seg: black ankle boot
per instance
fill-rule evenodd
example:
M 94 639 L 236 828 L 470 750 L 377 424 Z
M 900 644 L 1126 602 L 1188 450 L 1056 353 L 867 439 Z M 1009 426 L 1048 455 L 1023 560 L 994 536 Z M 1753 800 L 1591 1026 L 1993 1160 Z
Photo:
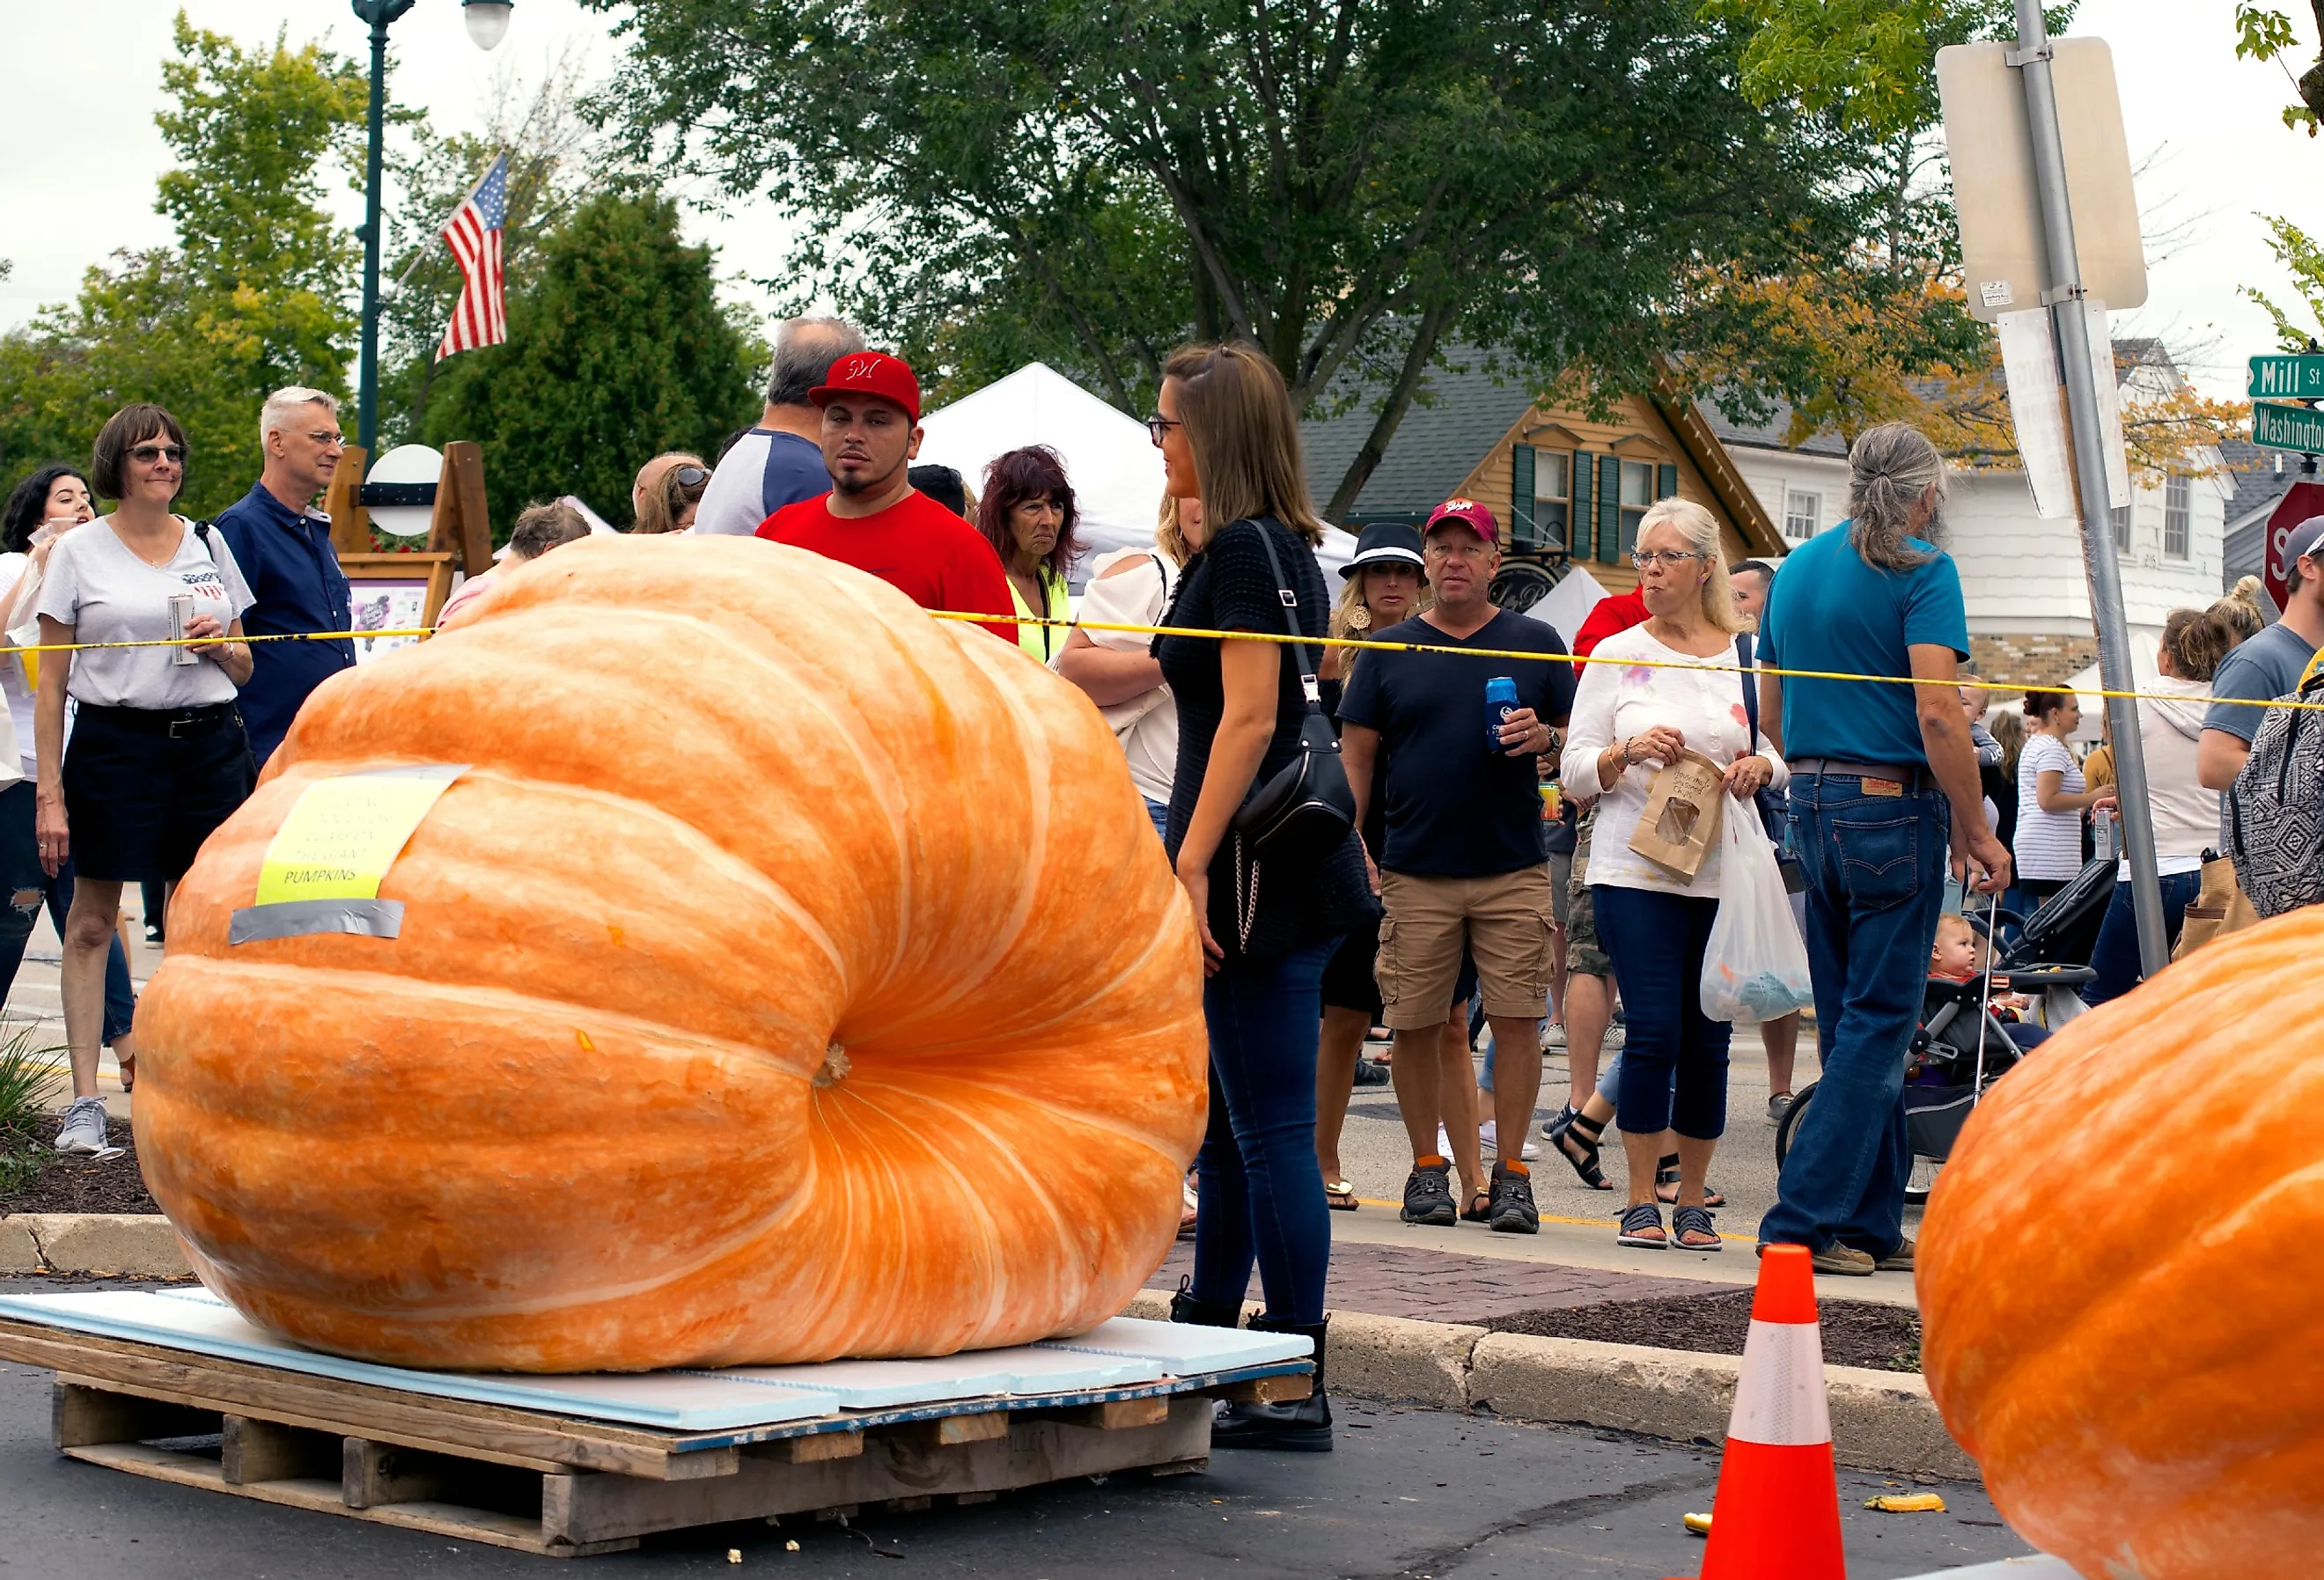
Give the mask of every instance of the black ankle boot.
M 1232 1328 L 1239 1326 L 1240 1304 L 1207 1301 L 1191 1295 L 1191 1278 L 1182 1277 L 1180 1288 L 1171 1298 L 1169 1320 L 1174 1323 Z
M 1311 1325 L 1289 1323 L 1258 1316 L 1248 1324 L 1252 1330 L 1303 1335 L 1313 1341 L 1314 1371 L 1312 1391 L 1307 1399 L 1289 1403 L 1232 1403 L 1219 1409 L 1211 1436 L 1213 1448 L 1262 1448 L 1292 1451 L 1328 1452 L 1333 1450 L 1332 1418 L 1325 1391 L 1326 1321 Z

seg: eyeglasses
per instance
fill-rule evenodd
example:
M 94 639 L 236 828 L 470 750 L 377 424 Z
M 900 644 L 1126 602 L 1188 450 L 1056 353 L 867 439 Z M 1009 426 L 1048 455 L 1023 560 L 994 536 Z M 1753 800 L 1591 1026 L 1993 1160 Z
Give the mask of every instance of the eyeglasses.
M 1148 419 L 1146 424 L 1154 445 L 1158 448 L 1163 445 L 1168 430 L 1184 426 L 1183 421 L 1166 418 L 1157 414 Z
M 344 438 L 340 432 L 334 430 L 310 430 L 304 435 L 318 447 L 327 449 L 344 448 Z
M 164 460 L 173 463 L 181 462 L 185 454 L 184 447 L 179 445 L 148 443 L 131 448 L 127 453 L 132 459 L 142 465 L 152 465 Z
M 1678 567 L 1687 561 L 1702 559 L 1706 557 L 1700 552 L 1672 550 L 1633 550 L 1629 557 L 1634 566 L 1641 570 L 1658 566 Z

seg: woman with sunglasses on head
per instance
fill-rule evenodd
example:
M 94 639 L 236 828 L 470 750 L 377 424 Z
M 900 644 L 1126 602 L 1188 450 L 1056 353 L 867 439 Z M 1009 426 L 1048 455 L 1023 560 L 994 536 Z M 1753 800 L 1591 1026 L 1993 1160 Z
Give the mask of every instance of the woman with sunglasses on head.
M 53 876 L 42 867 L 35 830 L 37 769 L 34 684 L 41 654 L 26 653 L 0 660 L 0 694 L 5 694 L 14 749 L 0 755 L 0 884 L 19 901 L 0 908 L 0 998 L 12 985 L 41 907 L 21 903 L 27 894 L 41 894 L 60 938 L 63 937 L 73 892 L 73 866 L 68 860 Z M 42 467 L 22 481 L 7 499 L 0 533 L 0 627 L 14 642 L 36 642 L 40 629 L 33 607 L 55 540 L 95 518 L 88 481 L 78 469 L 60 464 Z M 106 966 L 102 1042 L 115 1052 L 124 1092 L 134 1086 L 136 1056 L 133 1028 L 134 998 L 129 963 L 117 931 L 109 944 Z M 154 905 L 150 921 L 160 922 L 160 906 Z
M 1722 770 L 1729 817 L 1750 817 L 1757 790 L 1788 783 L 1788 769 L 1764 735 L 1752 731 L 1738 665 L 1737 634 L 1751 624 L 1735 608 L 1718 522 L 1699 504 L 1669 497 L 1651 506 L 1640 521 L 1634 555 L 1648 620 L 1600 642 L 1577 688 L 1560 778 L 1572 793 L 1599 796 L 1588 875 L 1596 926 L 1628 1013 L 1617 1103 L 1630 1192 L 1617 1242 L 1637 1248 L 1715 1252 L 1722 1248 L 1706 1197 L 1705 1175 L 1726 1122 L 1729 1025 L 1704 1015 L 1699 989 L 1720 891 L 1720 851 L 1715 844 L 1690 880 L 1630 850 L 1656 771 L 1692 751 Z M 1665 1231 L 1656 1190 L 1661 1132 L 1675 1131 L 1680 1176 L 1673 1222 Z
M 651 458 L 638 473 L 632 488 L 633 535 L 658 535 L 689 531 L 713 474 L 701 458 L 686 452 L 666 452 Z
M 1232 1404 L 1220 1412 L 1212 1446 L 1329 1450 L 1333 1433 L 1324 1392 L 1324 1286 L 1332 1234 L 1314 1141 L 1321 972 L 1342 936 L 1379 918 L 1355 830 L 1346 829 L 1318 855 L 1302 861 L 1261 854 L 1232 823 L 1252 790 L 1296 763 L 1311 704 L 1302 673 L 1319 657 L 1316 646 L 1165 635 L 1153 645 L 1178 710 L 1178 755 L 1164 843 L 1191 901 L 1200 939 L 1211 1091 L 1207 1130 L 1199 1153 L 1200 1197 L 1193 1273 L 1171 1305 L 1175 1322 L 1235 1326 L 1255 1261 L 1267 1303 L 1253 1328 L 1310 1337 L 1318 1363 L 1312 1396 L 1297 1404 Z M 1304 484 L 1296 411 L 1274 363 L 1243 345 L 1182 347 L 1167 362 L 1152 430 L 1172 496 L 1203 501 L 1201 532 L 1163 624 L 1201 630 L 1296 634 L 1312 645 L 1324 637 L 1329 597 L 1313 550 L 1323 535 Z
M 44 645 L 194 639 L 186 646 L 104 648 L 43 654 L 36 708 L 38 783 L 35 826 L 42 867 L 53 876 L 70 859 L 78 873 L 63 936 L 62 993 L 74 1094 L 56 1143 L 59 1151 L 105 1152 L 105 1111 L 96 1083 L 107 957 L 124 882 L 177 882 L 208 836 L 248 797 L 254 778 L 250 745 L 234 700 L 253 670 L 239 617 L 254 600 L 225 541 L 171 511 L 186 476 L 184 430 L 161 407 L 136 403 L 115 414 L 97 438 L 90 475 L 97 494 L 118 501 L 116 511 L 55 541 L 36 603 Z M 78 706 L 67 749 L 67 698 Z

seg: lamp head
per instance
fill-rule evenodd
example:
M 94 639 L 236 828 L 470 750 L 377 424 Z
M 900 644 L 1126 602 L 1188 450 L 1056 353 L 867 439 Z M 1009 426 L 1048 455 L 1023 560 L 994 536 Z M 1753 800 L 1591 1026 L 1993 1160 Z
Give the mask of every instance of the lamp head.
M 470 37 L 479 49 L 488 51 L 493 50 L 506 34 L 514 0 L 462 0 L 466 25 Z

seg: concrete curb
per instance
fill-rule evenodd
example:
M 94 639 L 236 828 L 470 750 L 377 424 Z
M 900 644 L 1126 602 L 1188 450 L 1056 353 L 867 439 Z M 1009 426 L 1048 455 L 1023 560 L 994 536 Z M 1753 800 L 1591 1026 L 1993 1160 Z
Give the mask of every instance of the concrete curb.
M 1331 1317 L 1326 1361 L 1332 1391 L 1355 1397 L 1486 1411 L 1508 1419 L 1585 1425 L 1684 1441 L 1724 1442 L 1741 1364 L 1738 1357 L 1573 1339 L 1493 1333 L 1482 1328 L 1335 1311 Z M 1836 1461 L 1851 1468 L 1934 1474 L 1955 1479 L 1978 1479 L 1978 1465 L 1950 1437 L 1920 1375 L 1827 1364 L 1825 1374 Z M 1133 1298 L 1125 1315 L 1167 1319 L 1167 1296 L 1149 1289 Z
M 69 1214 L 26 1214 L 0 1218 L 0 1274 L 64 1272 L 140 1278 L 185 1278 L 193 1272 L 173 1229 L 165 1218 L 152 1215 Z

